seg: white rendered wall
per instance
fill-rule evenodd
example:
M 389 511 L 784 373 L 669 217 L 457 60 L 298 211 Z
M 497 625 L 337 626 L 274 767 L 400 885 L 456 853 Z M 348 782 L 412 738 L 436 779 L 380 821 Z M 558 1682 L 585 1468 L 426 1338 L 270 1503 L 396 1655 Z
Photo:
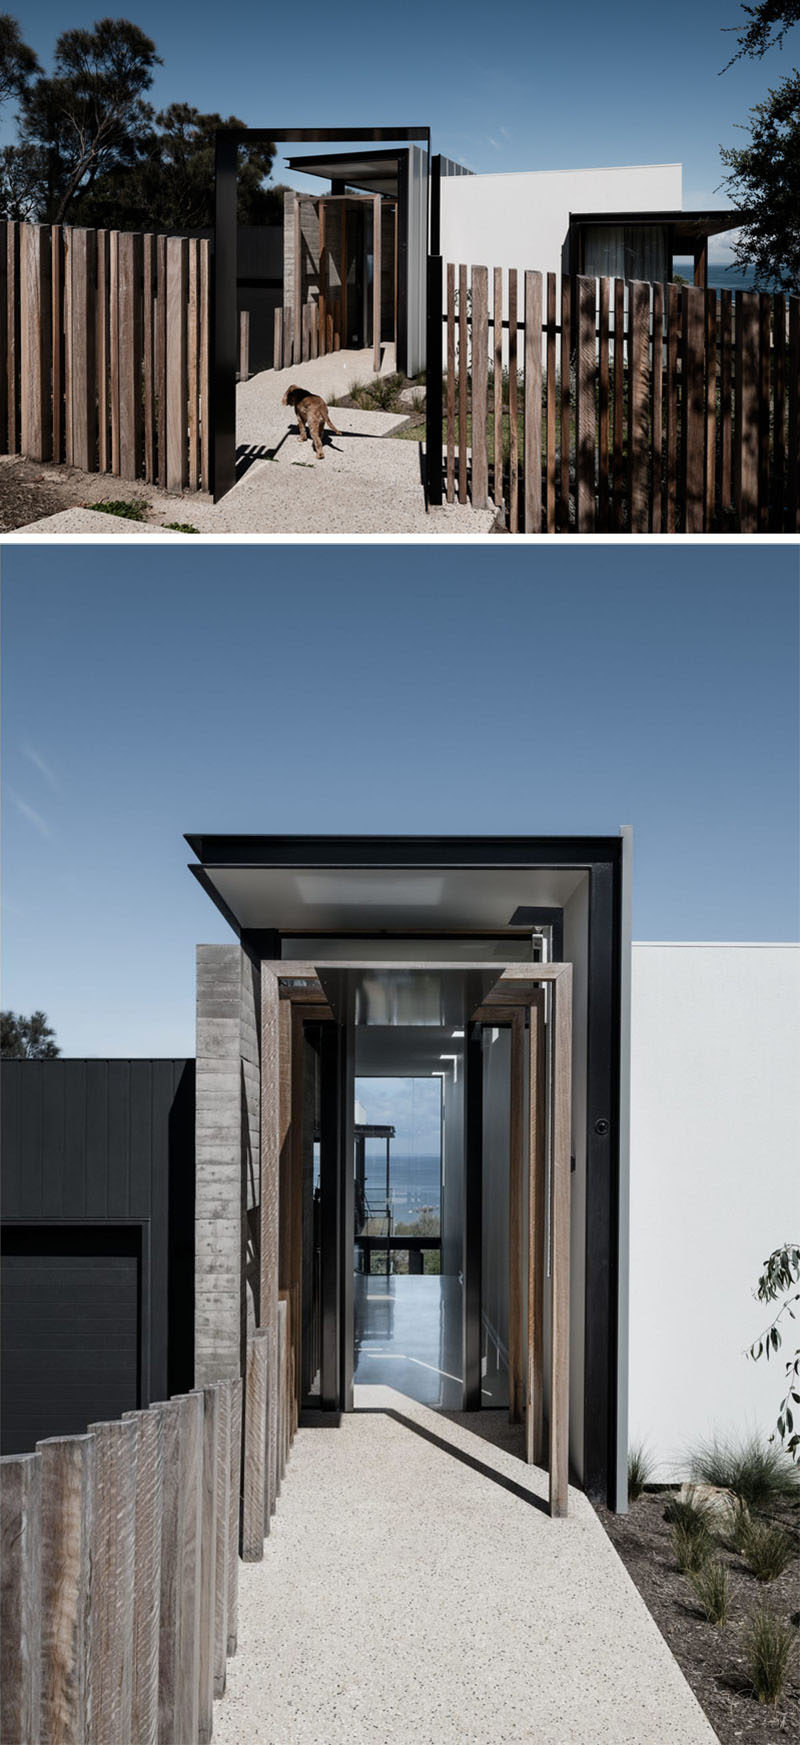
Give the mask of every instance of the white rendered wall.
M 685 1476 L 687 1448 L 709 1433 L 771 1432 L 782 1393 L 783 1367 L 780 1358 L 754 1364 L 742 1354 L 771 1317 L 751 1295 L 763 1261 L 771 1249 L 800 1237 L 800 947 L 788 945 L 708 945 L 634 944 L 632 973 L 630 1321 L 630 1438 L 646 1440 L 659 1462 L 657 1477 Z M 788 1322 L 787 1347 L 799 1324 Z
M 441 185 L 441 230 L 442 252 L 445 262 L 557 272 L 559 285 L 563 251 L 567 242 L 570 212 L 627 212 L 682 209 L 682 167 L 680 163 L 549 172 L 519 172 L 443 178 Z

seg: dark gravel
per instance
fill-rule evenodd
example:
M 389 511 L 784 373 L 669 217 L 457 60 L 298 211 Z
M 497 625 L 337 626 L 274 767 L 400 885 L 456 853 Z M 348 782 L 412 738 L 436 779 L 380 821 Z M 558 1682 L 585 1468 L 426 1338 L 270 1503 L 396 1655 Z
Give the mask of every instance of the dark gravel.
M 757 1703 L 748 1686 L 743 1639 L 750 1613 L 765 1598 L 779 1616 L 800 1622 L 800 1560 L 777 1580 L 764 1585 L 753 1576 L 737 1553 L 720 1542 L 716 1551 L 728 1569 L 731 1585 L 730 1620 L 720 1629 L 706 1622 L 687 1579 L 679 1570 L 673 1555 L 671 1529 L 664 1517 L 669 1492 L 646 1492 L 631 1508 L 628 1516 L 617 1516 L 598 1504 L 596 1512 L 723 1745 L 772 1745 L 775 1740 L 800 1742 L 800 1630 L 791 1676 L 784 1701 L 772 1709 Z M 798 1509 L 774 1513 L 786 1525 L 800 1526 Z

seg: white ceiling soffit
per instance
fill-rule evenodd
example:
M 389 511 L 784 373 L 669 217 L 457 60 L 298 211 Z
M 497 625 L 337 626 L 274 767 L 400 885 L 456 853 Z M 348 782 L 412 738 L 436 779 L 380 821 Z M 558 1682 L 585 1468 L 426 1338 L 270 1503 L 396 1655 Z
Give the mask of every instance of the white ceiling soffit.
M 505 929 L 518 906 L 563 907 L 588 874 L 584 871 L 553 869 L 297 869 L 249 867 L 223 868 L 208 867 L 207 876 L 243 928 L 273 927 L 300 934 L 331 930 L 345 931 L 386 929 L 404 931 Z

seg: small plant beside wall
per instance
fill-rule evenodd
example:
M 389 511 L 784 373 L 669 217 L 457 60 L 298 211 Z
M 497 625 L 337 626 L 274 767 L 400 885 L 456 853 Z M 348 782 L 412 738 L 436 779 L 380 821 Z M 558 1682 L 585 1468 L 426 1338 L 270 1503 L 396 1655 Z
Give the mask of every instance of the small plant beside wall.
M 727 1568 L 716 1558 L 710 1558 L 700 1568 L 691 1572 L 689 1579 L 693 1590 L 708 1622 L 718 1627 L 723 1626 L 728 1620 L 730 1605 L 730 1583 Z
M 654 1468 L 652 1457 L 643 1442 L 631 1446 L 628 1455 L 628 1494 L 629 1502 L 635 1502 L 640 1498 L 651 1479 Z

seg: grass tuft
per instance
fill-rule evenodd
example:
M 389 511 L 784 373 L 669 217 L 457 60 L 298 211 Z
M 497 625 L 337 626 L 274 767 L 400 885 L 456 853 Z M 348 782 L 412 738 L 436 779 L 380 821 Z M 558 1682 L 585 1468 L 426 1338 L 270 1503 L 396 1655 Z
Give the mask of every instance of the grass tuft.
M 649 1451 L 643 1443 L 632 1444 L 628 1453 L 628 1491 L 629 1501 L 635 1501 L 639 1499 L 651 1477 L 653 1469 L 653 1461 Z
M 376 377 L 369 383 L 354 383 L 349 390 L 350 397 L 359 408 L 366 410 L 381 410 L 392 411 L 397 409 L 401 390 L 403 385 L 403 376 L 397 373 Z
M 165 529 L 179 532 L 185 534 L 199 534 L 199 529 L 191 524 L 179 522 L 164 523 Z
M 797 1554 L 797 1547 L 793 1535 L 780 1526 L 769 1522 L 746 1518 L 737 1524 L 736 1545 L 751 1571 L 762 1582 L 774 1581 L 790 1566 Z
M 141 498 L 131 500 L 109 500 L 93 502 L 87 505 L 93 511 L 107 514 L 143 524 L 147 517 L 147 505 Z
M 763 1604 L 752 1614 L 745 1640 L 745 1651 L 748 1670 L 754 1694 L 759 1702 L 766 1705 L 775 1705 L 784 1693 L 797 1641 L 797 1633 L 791 1624 L 777 1617 L 769 1607 Z
M 698 1568 L 688 1571 L 689 1581 L 708 1622 L 719 1627 L 723 1626 L 727 1621 L 730 1604 L 730 1588 L 728 1571 L 718 1558 L 710 1558 Z
M 800 1471 L 780 1447 L 761 1440 L 756 1434 L 737 1441 L 716 1436 L 698 1445 L 691 1455 L 691 1475 L 694 1480 L 730 1490 L 750 1508 L 761 1508 L 777 1502 L 800 1501 Z
M 676 1520 L 672 1526 L 673 1546 L 678 1567 L 685 1574 L 690 1574 L 701 1570 L 711 1557 L 713 1546 L 712 1537 L 705 1522 L 691 1524 L 683 1520 Z

